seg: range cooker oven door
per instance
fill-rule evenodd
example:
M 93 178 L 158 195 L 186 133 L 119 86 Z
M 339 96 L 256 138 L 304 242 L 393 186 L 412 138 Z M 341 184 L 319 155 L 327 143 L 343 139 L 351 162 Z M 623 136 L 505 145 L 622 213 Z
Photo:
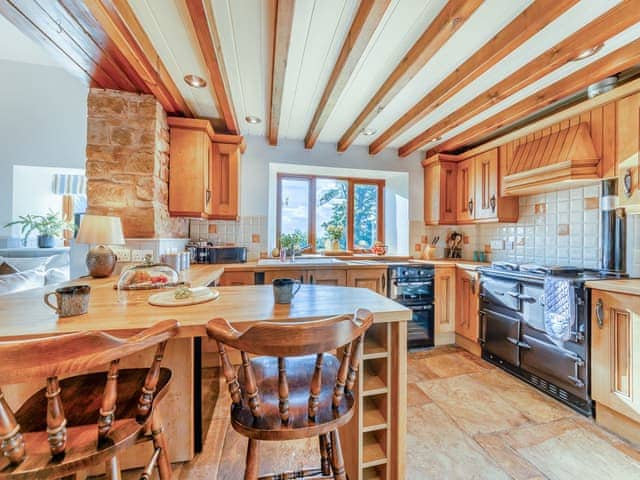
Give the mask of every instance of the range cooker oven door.
M 558 347 L 550 341 L 524 334 L 522 338 L 521 357 L 521 368 L 529 372 L 544 378 L 558 387 L 581 398 L 587 398 L 586 376 L 587 372 L 586 362 L 580 355 L 570 350 Z M 561 392 L 551 392 L 558 396 L 562 396 Z
M 485 308 L 481 310 L 482 326 L 481 340 L 483 351 L 489 353 L 510 364 L 517 367 L 520 365 L 519 347 L 520 325 L 520 319 L 516 316 L 508 316 Z
M 499 278 L 497 277 L 482 275 L 481 280 L 481 297 L 484 303 L 492 304 L 493 308 L 500 307 L 516 312 L 520 311 L 521 306 L 520 297 L 520 282 L 516 280 Z
M 411 321 L 408 322 L 407 326 L 408 348 L 414 349 L 430 347 L 434 346 L 434 313 L 432 304 L 425 305 L 406 305 L 411 308 L 413 313 Z

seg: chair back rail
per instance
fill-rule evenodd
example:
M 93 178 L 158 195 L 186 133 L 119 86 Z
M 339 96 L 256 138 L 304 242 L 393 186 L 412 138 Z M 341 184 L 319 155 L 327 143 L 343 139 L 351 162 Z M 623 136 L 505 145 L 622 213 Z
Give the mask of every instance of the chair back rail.
M 323 370 L 326 355 L 343 347 L 341 359 L 337 369 L 333 391 L 332 406 L 337 410 L 345 393 L 353 390 L 360 360 L 362 339 L 365 333 L 373 321 L 373 314 L 365 309 L 359 309 L 352 315 L 342 315 L 326 319 L 304 322 L 263 322 L 253 325 L 243 332 L 234 329 L 226 320 L 219 318 L 211 320 L 207 326 L 208 335 L 217 342 L 222 368 L 233 404 L 238 405 L 242 403 L 242 388 L 252 415 L 259 418 L 262 414 L 260 394 L 250 359 L 250 354 L 274 357 L 278 358 L 277 381 L 273 383 L 277 389 L 278 410 L 282 426 L 289 422 L 289 389 L 286 358 L 305 356 L 315 354 L 315 364 L 309 381 L 308 418 L 314 420 L 318 412 L 323 382 Z M 241 386 L 235 369 L 231 363 L 225 346 L 240 350 L 242 361 L 243 385 Z
M 99 442 L 106 439 L 115 421 L 119 359 L 156 345 L 156 353 L 145 378 L 137 408 L 139 422 L 146 421 L 151 413 L 154 395 L 160 374 L 160 366 L 167 340 L 177 333 L 178 321 L 169 320 L 160 322 L 130 338 L 121 338 L 97 331 L 90 331 L 23 341 L 0 342 L 0 385 L 26 382 L 36 378 L 46 378 L 46 413 L 46 430 L 51 453 L 54 458 L 65 453 L 67 442 L 67 422 L 61 397 L 59 376 L 84 372 L 109 364 L 96 425 Z M 14 413 L 0 389 L 0 451 L 14 465 L 21 463 L 29 453 Z

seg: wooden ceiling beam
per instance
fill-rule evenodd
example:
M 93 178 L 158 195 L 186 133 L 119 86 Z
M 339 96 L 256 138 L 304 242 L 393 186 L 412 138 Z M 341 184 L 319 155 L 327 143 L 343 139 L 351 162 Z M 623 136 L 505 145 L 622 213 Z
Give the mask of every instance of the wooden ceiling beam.
M 554 103 L 577 93 L 597 81 L 632 67 L 640 63 L 640 38 L 599 59 L 579 70 L 531 95 L 441 144 L 435 147 L 435 151 L 440 152 L 456 150 L 478 139 L 526 117 Z
M 360 4 L 345 40 L 335 65 L 313 117 L 305 138 L 305 148 L 312 149 L 318 138 L 346 85 L 356 66 L 384 15 L 391 0 L 361 0 Z
M 347 150 L 361 132 L 375 117 L 409 82 L 464 23 L 482 3 L 482 0 L 449 0 L 437 16 L 429 25 L 424 32 L 398 64 L 356 119 L 342 136 L 338 143 L 337 150 L 342 153 Z
M 449 75 L 407 112 L 396 121 L 369 146 L 369 154 L 377 154 L 385 148 L 395 139 L 479 77 L 553 21 L 577 3 L 578 0 L 536 0 L 496 35 Z
M 589 48 L 596 47 L 604 42 L 640 21 L 640 8 L 636 2 L 622 2 L 588 24 L 495 85 L 479 95 L 426 130 L 401 147 L 398 152 L 400 157 L 405 157 L 480 113 L 533 83 L 576 58 L 581 53 Z
M 268 130 L 268 138 L 270 145 L 274 146 L 278 144 L 278 135 L 280 120 L 286 68 L 293 21 L 295 0 L 276 0 L 274 40 L 273 46 L 272 65 L 271 91 Z
M 227 132 L 233 134 L 239 134 L 240 132 L 230 93 L 229 83 L 220 48 L 220 42 L 212 10 L 204 4 L 210 0 L 184 0 L 189 14 L 190 20 L 198 41 L 201 54 L 204 60 L 209 76 L 209 83 L 218 112 L 222 115 Z
M 82 3 L 98 23 L 110 40 L 116 47 L 168 113 L 190 116 L 193 115 L 161 60 L 151 41 L 126 0 L 63 0 L 66 6 L 75 10 L 82 10 Z

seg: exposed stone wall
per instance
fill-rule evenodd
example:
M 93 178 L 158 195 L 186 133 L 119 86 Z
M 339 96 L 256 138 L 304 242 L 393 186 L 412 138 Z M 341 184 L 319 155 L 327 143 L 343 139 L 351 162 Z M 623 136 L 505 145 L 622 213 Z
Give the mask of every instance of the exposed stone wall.
M 153 96 L 111 90 L 91 89 L 88 98 L 87 158 L 86 169 L 87 183 L 88 213 L 121 216 L 125 238 L 165 238 L 186 236 L 188 227 L 186 220 L 169 217 L 168 205 L 169 151 L 169 130 L 165 111 Z

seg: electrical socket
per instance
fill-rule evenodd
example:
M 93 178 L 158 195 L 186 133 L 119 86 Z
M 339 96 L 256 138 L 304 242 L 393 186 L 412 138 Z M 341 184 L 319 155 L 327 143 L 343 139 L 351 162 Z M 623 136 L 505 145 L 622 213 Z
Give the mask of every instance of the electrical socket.
M 505 244 L 505 250 L 513 250 L 514 248 L 514 241 L 506 241 Z
M 117 261 L 120 262 L 130 262 L 131 260 L 131 251 L 129 248 L 120 246 L 112 246 L 110 247 L 117 257 Z
M 135 250 L 131 250 L 131 261 L 136 262 L 143 262 L 145 259 L 145 255 L 149 255 L 153 256 L 153 250 L 137 250 L 133 249 Z
M 505 249 L 505 241 L 500 239 L 496 240 L 491 240 L 490 244 L 491 248 L 492 251 L 503 250 Z

